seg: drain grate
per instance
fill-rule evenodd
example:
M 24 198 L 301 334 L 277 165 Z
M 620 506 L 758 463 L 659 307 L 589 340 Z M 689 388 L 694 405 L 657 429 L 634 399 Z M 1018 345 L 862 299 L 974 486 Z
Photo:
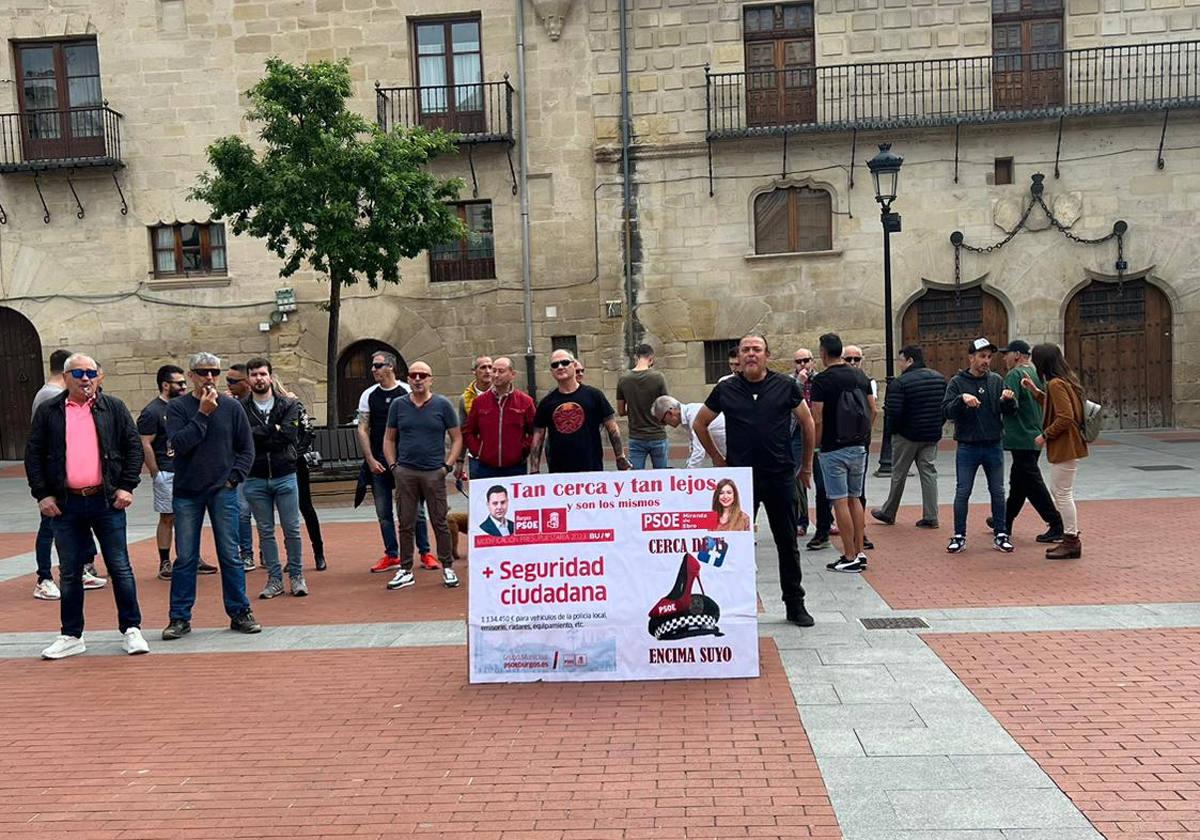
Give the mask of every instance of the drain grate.
M 1172 465 L 1151 465 L 1133 466 L 1132 468 L 1137 470 L 1150 472 L 1167 471 L 1188 471 L 1193 468 L 1181 465 L 1170 464 Z
M 911 629 L 928 628 L 928 624 L 922 619 L 918 617 L 895 617 L 891 618 L 861 618 L 860 621 L 865 629 L 877 629 L 881 630 L 896 629 Z

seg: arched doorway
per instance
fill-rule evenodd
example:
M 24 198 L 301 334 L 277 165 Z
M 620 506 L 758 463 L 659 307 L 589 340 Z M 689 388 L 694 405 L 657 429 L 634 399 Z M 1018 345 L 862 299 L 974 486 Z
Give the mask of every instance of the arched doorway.
M 1169 426 L 1173 423 L 1172 361 L 1172 315 L 1169 301 L 1162 291 L 1142 279 L 1121 283 L 1094 281 L 1075 294 L 1066 308 L 1064 353 L 1068 361 L 1078 372 L 1088 397 L 1104 405 L 1104 427 L 1114 429 L 1133 429 Z
M 957 299 L 953 291 L 930 289 L 908 306 L 902 320 L 902 343 L 919 345 L 923 350 L 926 365 L 949 378 L 966 366 L 967 346 L 972 339 L 985 336 L 998 346 L 1004 346 L 1008 340 L 1008 316 L 1003 304 L 997 297 L 983 290 L 980 285 L 961 289 Z
M 39 335 L 33 324 L 18 311 L 0 306 L 0 460 L 22 460 L 31 425 L 31 409 L 33 398 L 44 382 L 42 367 L 42 349 Z
M 342 424 L 354 422 L 360 397 L 363 391 L 375 383 L 371 367 L 371 359 L 374 354 L 380 352 L 390 352 L 398 358 L 396 375 L 401 381 L 405 381 L 407 376 L 407 364 L 397 351 L 385 342 L 373 339 L 364 339 L 355 342 L 346 348 L 339 357 L 337 368 L 338 384 L 338 421 Z

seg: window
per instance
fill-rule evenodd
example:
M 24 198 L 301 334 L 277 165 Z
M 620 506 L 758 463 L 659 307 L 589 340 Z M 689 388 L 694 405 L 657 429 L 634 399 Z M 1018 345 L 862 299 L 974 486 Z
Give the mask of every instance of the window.
M 994 161 L 994 176 L 993 183 L 996 185 L 1007 185 L 1013 183 L 1013 158 L 1007 157 L 1005 158 L 996 158 Z
M 1063 101 L 1063 0 L 992 0 L 993 46 L 993 103 L 996 110 L 1034 108 L 1060 106 Z
M 832 212 L 831 195 L 827 191 L 802 187 L 787 187 L 760 194 L 754 201 L 755 248 L 756 254 L 789 253 L 832 250 Z
M 716 382 L 722 377 L 731 373 L 729 353 L 738 348 L 739 338 L 704 341 L 704 360 L 705 382 L 710 384 Z
M 575 335 L 560 335 L 551 337 L 551 351 L 562 349 L 569 351 L 577 360 L 579 356 L 577 338 Z
M 484 90 L 482 83 L 481 20 L 477 17 L 456 17 L 416 21 L 413 25 L 413 38 L 421 125 L 431 129 L 438 128 L 464 134 L 478 133 L 484 130 Z
M 16 68 L 20 86 L 18 101 L 21 115 L 21 136 L 26 160 L 41 160 L 98 157 L 104 155 L 104 105 L 101 91 L 97 44 L 94 39 L 55 42 L 45 41 L 19 43 L 15 46 Z
M 493 223 L 491 201 L 456 203 L 457 213 L 468 229 L 467 236 L 463 239 L 433 248 L 430 252 L 431 265 L 430 278 L 432 282 L 489 279 L 495 278 Z
M 747 126 L 784 125 L 816 121 L 815 41 L 813 5 L 809 2 L 747 7 L 743 11 L 746 82 Z
M 225 274 L 227 269 L 225 230 L 222 223 L 201 224 L 192 222 L 157 226 L 150 228 L 155 277 L 173 277 L 198 275 Z

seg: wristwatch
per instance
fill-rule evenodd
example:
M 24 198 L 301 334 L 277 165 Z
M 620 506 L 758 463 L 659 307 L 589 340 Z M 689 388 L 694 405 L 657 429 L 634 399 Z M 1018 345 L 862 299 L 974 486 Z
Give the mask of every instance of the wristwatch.
M 453 465 L 449 463 L 444 463 L 443 466 L 446 474 L 450 474 L 453 470 Z

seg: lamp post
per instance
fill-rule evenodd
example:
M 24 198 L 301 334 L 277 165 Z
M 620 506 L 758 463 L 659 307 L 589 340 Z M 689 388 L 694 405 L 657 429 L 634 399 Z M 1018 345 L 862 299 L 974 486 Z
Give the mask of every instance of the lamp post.
M 891 143 L 879 144 L 879 151 L 867 164 L 874 182 L 876 198 L 881 207 L 881 221 L 883 232 L 884 299 L 885 313 L 885 403 L 893 382 L 895 353 L 893 329 L 890 234 L 901 232 L 901 216 L 891 211 L 891 205 L 897 196 L 898 181 L 903 159 L 891 152 Z M 881 449 L 876 475 L 881 476 L 891 475 L 892 469 L 890 424 L 885 411 Z

